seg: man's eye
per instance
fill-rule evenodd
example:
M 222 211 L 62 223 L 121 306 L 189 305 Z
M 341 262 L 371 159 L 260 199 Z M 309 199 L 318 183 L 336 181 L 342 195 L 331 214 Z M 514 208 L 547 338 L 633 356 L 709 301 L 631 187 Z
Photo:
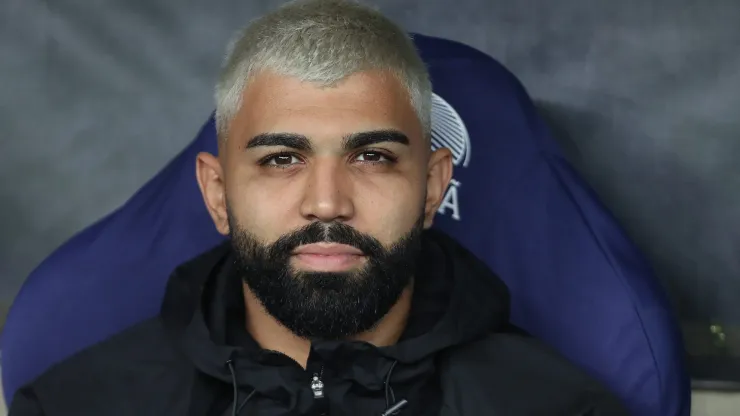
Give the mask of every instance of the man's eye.
M 264 165 L 272 166 L 287 167 L 295 164 L 300 163 L 300 159 L 293 155 L 287 154 L 281 154 L 270 157 L 264 161 Z
M 357 161 L 364 162 L 378 163 L 391 161 L 383 153 L 377 152 L 368 151 L 359 154 L 356 159 Z

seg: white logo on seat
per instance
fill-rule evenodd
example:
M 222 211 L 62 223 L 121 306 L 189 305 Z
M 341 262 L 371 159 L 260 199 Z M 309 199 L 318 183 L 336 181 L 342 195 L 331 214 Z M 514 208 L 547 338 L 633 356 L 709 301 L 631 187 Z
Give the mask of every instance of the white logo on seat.
M 466 126 L 457 112 L 451 105 L 438 95 L 433 93 L 432 98 L 431 121 L 431 146 L 433 151 L 443 147 L 450 149 L 453 156 L 453 166 L 467 167 L 470 161 L 471 151 L 470 138 Z M 458 193 L 461 183 L 453 178 L 445 194 L 444 199 L 437 212 L 444 215 L 449 208 L 451 212 L 451 217 L 459 222 L 461 218 L 458 200 Z
M 432 136 L 431 141 L 433 150 L 443 147 L 450 149 L 453 155 L 453 162 L 455 166 L 461 166 L 466 167 L 470 159 L 470 140 L 468 132 L 460 116 L 451 105 L 438 95 L 433 93 L 432 98 L 431 121 Z

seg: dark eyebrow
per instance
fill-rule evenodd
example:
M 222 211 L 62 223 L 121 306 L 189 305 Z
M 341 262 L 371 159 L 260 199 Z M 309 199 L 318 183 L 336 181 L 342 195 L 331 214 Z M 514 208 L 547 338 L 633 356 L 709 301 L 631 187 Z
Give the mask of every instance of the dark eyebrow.
M 311 144 L 307 137 L 299 134 L 289 133 L 263 133 L 252 138 L 246 145 L 246 149 L 263 146 L 281 146 L 303 151 L 307 151 L 311 150 Z
M 399 143 L 405 145 L 409 145 L 409 140 L 407 136 L 399 131 L 395 130 L 378 130 L 376 131 L 369 131 L 356 133 L 346 136 L 343 141 L 343 147 L 345 151 L 349 151 L 379 143 L 390 142 Z

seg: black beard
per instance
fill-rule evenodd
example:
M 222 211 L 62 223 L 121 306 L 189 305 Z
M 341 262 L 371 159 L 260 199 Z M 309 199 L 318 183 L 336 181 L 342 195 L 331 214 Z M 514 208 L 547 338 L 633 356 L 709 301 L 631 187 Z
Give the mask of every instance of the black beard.
M 414 275 L 416 262 L 421 248 L 421 236 L 423 228 L 423 215 L 407 234 L 387 249 L 377 240 L 371 236 L 361 233 L 352 227 L 339 222 L 325 223 L 315 222 L 283 236 L 271 245 L 263 245 L 249 232 L 238 227 L 233 215 L 229 214 L 230 236 L 238 273 L 269 314 L 299 337 L 310 339 L 341 340 L 372 329 L 390 310 L 396 303 Z M 291 253 L 300 245 L 327 242 L 350 245 L 362 251 L 366 257 L 366 262 L 360 269 L 344 272 L 321 272 L 299 271 L 290 266 Z

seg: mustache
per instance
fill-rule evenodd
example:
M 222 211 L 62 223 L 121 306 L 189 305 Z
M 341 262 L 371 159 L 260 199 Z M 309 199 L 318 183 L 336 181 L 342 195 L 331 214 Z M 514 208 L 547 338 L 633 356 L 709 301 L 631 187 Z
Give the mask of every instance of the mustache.
M 332 222 L 328 223 L 318 222 L 313 222 L 282 236 L 270 246 L 270 252 L 274 255 L 288 255 L 300 246 L 305 245 L 319 243 L 331 243 L 349 245 L 363 252 L 364 255 L 371 257 L 376 257 L 384 254 L 384 249 L 382 245 L 378 240 L 371 236 L 360 232 L 354 228 L 346 224 L 339 222 Z

